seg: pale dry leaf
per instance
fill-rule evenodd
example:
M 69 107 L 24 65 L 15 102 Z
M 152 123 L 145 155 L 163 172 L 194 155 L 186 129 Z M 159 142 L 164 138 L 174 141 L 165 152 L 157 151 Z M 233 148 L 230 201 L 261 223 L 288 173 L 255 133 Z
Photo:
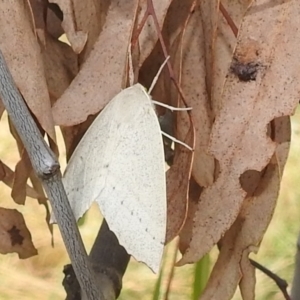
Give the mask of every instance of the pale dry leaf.
M 243 242 L 250 245 L 247 250 L 243 252 L 242 259 L 240 263 L 240 268 L 243 276 L 240 282 L 240 288 L 243 299 L 248 300 L 254 299 L 255 293 L 255 283 L 254 268 L 250 263 L 248 257 L 252 247 L 250 246 L 259 246 L 264 235 L 271 220 L 276 205 L 280 187 L 280 184 L 286 162 L 288 157 L 291 137 L 291 126 L 289 117 L 281 117 L 271 121 L 271 137 L 278 145 L 270 163 L 275 163 L 278 174 L 274 175 L 275 179 L 271 178 L 270 182 L 265 182 L 267 190 L 256 203 L 246 203 L 247 205 L 243 206 L 241 213 L 248 218 L 248 216 L 252 216 L 249 221 L 249 227 L 245 222 L 245 228 L 242 229 L 243 233 L 241 233 Z
M 26 188 L 27 182 L 29 175 L 32 171 L 32 166 L 28 156 L 27 152 L 24 147 L 23 143 L 19 136 L 19 135 L 14 126 L 11 122 L 9 117 L 8 119 L 9 127 L 11 134 L 14 138 L 16 142 L 20 156 L 20 159 L 16 165 L 14 175 L 11 193 L 12 198 L 16 203 L 24 205 L 26 198 Z
M 269 162 L 276 148 L 276 144 L 266 135 L 268 123 L 273 119 L 280 116 L 293 114 L 300 97 L 300 88 L 298 83 L 299 73 L 297 46 L 297 37 L 300 33 L 296 26 L 298 21 L 296 17 L 291 17 L 290 13 L 295 7 L 295 1 L 276 5 L 272 5 L 265 0 L 257 1 L 245 16 L 240 30 L 238 44 L 234 55 L 236 59 L 255 57 L 259 66 L 254 80 L 244 82 L 230 70 L 224 87 L 223 98 L 223 106 L 214 124 L 211 136 L 210 151 L 220 163 L 220 172 L 215 183 L 202 193 L 194 221 L 193 236 L 189 247 L 179 264 L 191 263 L 199 260 L 220 238 L 232 224 L 237 216 L 246 195 L 239 182 L 239 177 L 247 170 L 262 170 Z M 293 37 L 288 36 L 292 33 Z
M 199 6 L 196 6 L 189 18 L 183 33 L 179 48 L 180 58 L 180 69 L 177 71 L 180 72 L 180 84 L 186 99 L 187 106 L 192 108 L 193 124 L 195 128 L 195 137 L 196 141 L 193 168 L 192 173 L 194 178 L 200 186 L 206 187 L 212 184 L 214 179 L 214 157 L 208 153 L 208 144 L 213 121 L 212 114 L 206 87 L 205 55 L 203 46 L 204 42 L 203 35 L 203 29 L 201 23 L 199 25 L 199 19 L 201 18 Z M 184 136 L 189 122 L 187 114 L 179 114 L 177 117 L 177 138 L 181 140 Z
M 77 0 L 73 0 L 77 7 L 81 6 L 84 13 L 80 15 L 77 19 L 80 19 L 80 22 L 84 31 L 88 32 L 88 37 L 87 42 L 83 50 L 79 55 L 80 65 L 86 60 L 94 46 L 95 43 L 102 29 L 106 19 L 107 13 L 112 1 L 117 1 L 115 0 L 99 0 L 97 1 L 93 0 L 85 1 Z M 77 20 L 77 25 L 79 24 Z
M 72 50 L 70 46 L 60 41 L 55 39 L 46 32 L 45 35 L 45 39 L 46 43 L 44 47 L 42 47 L 42 54 L 44 66 L 46 80 L 52 104 L 61 96 L 68 87 L 77 74 L 78 72 L 78 59 L 76 54 Z
M 29 7 L 27 1 L 23 0 L 13 0 L 0 3 L 0 47 L 17 86 L 25 100 L 31 111 L 36 117 L 38 121 L 50 137 L 55 141 L 55 133 L 53 120 L 51 112 L 51 106 L 45 78 L 42 59 L 39 46 L 33 25 L 32 15 Z
M 225 55 L 218 52 L 224 48 L 226 50 L 229 45 L 224 43 L 229 39 L 220 39 L 221 35 L 221 26 L 225 27 L 227 33 L 229 31 L 229 37 L 234 37 L 228 26 L 224 26 L 224 23 L 219 22 L 220 15 L 221 13 L 219 9 L 220 4 L 220 0 L 203 0 L 198 3 L 197 7 L 200 11 L 200 16 L 201 28 L 203 32 L 202 36 L 203 44 L 200 51 L 205 53 L 205 72 L 207 88 L 207 95 L 212 103 L 213 101 L 212 92 L 217 79 L 221 77 L 217 68 L 220 68 L 218 62 L 218 58 L 220 57 L 219 61 L 222 62 L 226 59 L 230 61 L 231 59 L 231 55 L 228 55 L 228 51 L 225 51 Z M 225 75 L 220 79 L 224 80 Z M 218 47 L 215 46 L 219 43 Z M 235 42 L 235 39 L 232 40 Z
M 289 117 L 281 117 L 272 121 L 272 135 L 273 139 L 278 145 L 274 154 L 269 164 L 264 170 L 260 172 L 260 179 L 258 183 L 256 176 L 248 177 L 247 180 L 253 179 L 257 184 L 256 188 L 252 188 L 253 184 L 251 182 L 247 191 L 249 196 L 245 200 L 241 210 L 234 224 L 225 235 L 221 242 L 221 248 L 219 256 L 205 290 L 202 296 L 201 300 L 206 300 L 214 298 L 219 299 L 231 299 L 241 279 L 243 280 L 241 292 L 244 300 L 253 300 L 255 293 L 255 278 L 253 275 L 253 266 L 251 268 L 248 256 L 251 251 L 257 252 L 258 248 L 271 219 L 276 205 L 280 187 L 282 172 L 288 156 L 291 134 Z M 248 184 L 246 181 L 243 186 Z
M 274 164 L 269 164 L 266 170 L 261 171 L 264 173 L 258 189 L 264 189 L 264 192 L 251 198 L 247 198 L 244 203 L 241 214 L 237 218 L 234 224 L 225 235 L 221 243 L 221 250 L 217 261 L 212 271 L 210 278 L 200 300 L 206 300 L 214 298 L 228 300 L 232 298 L 239 283 L 243 275 L 240 264 L 242 259 L 243 252 L 250 253 L 248 252 L 257 250 L 258 243 L 256 231 L 261 221 L 260 219 L 265 217 L 265 213 L 273 212 L 273 210 L 279 190 L 279 176 L 278 167 Z M 257 215 L 257 212 L 250 212 L 246 210 L 247 214 L 243 213 L 243 209 L 249 205 L 254 206 L 255 204 L 257 211 L 258 209 L 261 215 Z M 270 206 L 265 209 L 264 202 L 267 202 Z M 250 281 L 248 285 L 252 285 Z M 270 188 L 265 188 L 270 185 Z M 255 242 L 253 239 L 255 236 Z
M 245 250 L 242 254 L 240 265 L 242 272 L 242 277 L 239 286 L 241 294 L 243 300 L 251 300 L 255 299 L 256 272 L 256 268 L 252 265 L 250 260 L 249 259 L 249 252 Z
M 4 254 L 16 252 L 18 253 L 20 259 L 25 259 L 38 254 L 34 246 L 31 239 L 31 235 L 29 231 L 26 226 L 24 219 L 21 213 L 14 209 L 0 208 L 0 253 Z
M 66 159 L 68 162 L 70 158 L 77 145 L 89 127 L 95 119 L 97 115 L 98 114 L 89 116 L 87 120 L 80 124 L 68 127 L 61 126 L 60 128 L 63 136 L 66 149 Z
M 0 180 L 5 184 L 11 188 L 13 187 L 13 184 L 15 176 L 15 172 L 13 171 L 5 164 L 0 160 Z M 26 196 L 29 197 L 37 199 L 37 198 L 41 196 L 38 194 L 36 190 L 27 184 L 26 187 Z
M 63 17 L 62 26 L 75 53 L 79 54 L 83 49 L 86 44 L 88 37 L 88 32 L 84 31 L 85 28 L 81 28 L 82 24 L 80 21 L 84 18 L 91 17 L 85 14 L 88 7 L 85 3 L 89 2 L 88 4 L 93 7 L 93 1 L 85 0 L 87 1 L 65 0 L 51 0 L 48 2 L 57 4 L 60 8 L 63 13 Z M 87 6 L 82 8 L 82 5 Z
M 186 218 L 185 223 L 179 235 L 179 249 L 181 253 L 185 253 L 185 252 L 189 245 L 192 235 L 193 221 L 202 190 L 204 189 L 198 185 L 198 184 L 192 176 L 189 185 L 189 186 L 188 209 Z
M 82 1 L 80 0 L 57 0 L 49 2 L 58 4 L 63 13 L 63 18 L 62 25 L 65 31 L 69 41 L 74 51 L 78 54 L 80 54 L 80 59 L 81 63 L 85 61 L 96 41 L 104 23 L 107 10 L 111 2 L 109 1 L 97 0 L 99 1 L 89 0 Z
M 47 198 L 44 191 L 43 186 L 40 179 L 37 176 L 33 169 L 32 169 L 31 173 L 29 176 L 31 182 L 34 190 L 38 193 L 38 197 L 35 199 L 37 199 L 39 204 L 44 206 L 45 208 L 46 214 L 45 219 L 49 230 L 52 236 L 53 232 L 53 224 L 50 224 L 50 218 L 51 216 Z
M 59 125 L 68 126 L 79 124 L 86 120 L 89 115 L 95 114 L 101 110 L 108 102 L 115 95 L 124 87 L 126 80 L 124 79 L 127 60 L 128 47 L 130 42 L 132 29 L 137 7 L 137 1 L 126 1 L 122 2 L 113 1 L 109 9 L 103 29 L 88 58 L 82 66 L 82 68 L 69 87 L 53 107 L 53 113 L 55 124 Z
M 35 31 L 36 33 L 43 45 L 45 45 L 45 34 L 46 26 L 47 6 L 47 1 L 45 0 L 29 0 L 29 1 L 33 16 L 34 24 Z
M 214 117 L 217 115 L 222 106 L 222 94 L 226 78 L 231 62 L 233 53 L 237 43 L 237 40 L 232 29 L 225 18 L 222 14 L 219 8 L 220 2 L 219 0 L 209 1 L 211 0 L 204 0 L 199 3 L 201 11 L 201 17 L 204 35 L 205 49 L 206 73 L 207 90 L 209 97 Z M 221 2 L 237 28 L 240 28 L 242 20 L 250 4 L 254 0 L 233 1 L 225 0 Z
M 178 235 L 185 221 L 187 213 L 188 206 L 187 204 L 188 200 L 189 180 L 190 182 L 191 171 L 193 160 L 194 152 L 188 149 L 182 145 L 177 145 L 175 149 L 175 154 L 173 163 L 171 167 L 167 172 L 166 178 L 167 190 L 167 223 L 166 244 L 170 241 L 176 236 Z M 186 137 L 183 141 L 188 145 L 192 147 L 194 143 L 194 129 L 192 123 Z
M 21 158 L 17 164 L 16 164 L 12 189 L 11 192 L 11 196 L 16 203 L 25 205 L 26 195 L 26 189 L 27 181 L 32 170 L 32 166 L 28 156 L 27 152 L 23 147 L 23 151 L 21 153 Z

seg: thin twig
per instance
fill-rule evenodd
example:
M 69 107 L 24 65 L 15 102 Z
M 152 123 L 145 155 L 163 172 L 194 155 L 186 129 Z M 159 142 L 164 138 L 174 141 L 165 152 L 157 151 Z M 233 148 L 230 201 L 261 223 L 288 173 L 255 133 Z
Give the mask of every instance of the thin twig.
M 14 125 L 27 151 L 33 167 L 39 178 L 42 182 L 49 199 L 67 250 L 84 295 L 87 299 L 96 300 L 105 299 L 97 284 L 84 247 L 74 216 L 63 186 L 61 178 L 60 166 L 54 154 L 48 146 L 42 136 L 13 80 L 12 76 L 7 66 L 1 50 L 0 51 L 0 95 L 10 118 Z
M 238 29 L 231 17 L 221 2 L 220 1 L 219 8 L 219 9 L 226 20 L 233 33 L 236 38 L 238 34 Z
M 283 279 L 268 269 L 257 262 L 251 259 L 250 260 L 251 264 L 265 274 L 275 282 L 278 287 L 282 292 L 286 300 L 292 300 L 287 292 L 288 283 Z

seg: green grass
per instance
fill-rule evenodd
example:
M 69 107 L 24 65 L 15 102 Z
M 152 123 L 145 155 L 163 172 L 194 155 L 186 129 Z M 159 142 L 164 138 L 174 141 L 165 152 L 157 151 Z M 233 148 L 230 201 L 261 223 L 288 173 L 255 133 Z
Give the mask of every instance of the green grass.
M 61 282 L 63 277 L 62 272 L 63 265 L 69 262 L 57 226 L 54 233 L 55 247 L 51 248 L 51 236 L 44 221 L 45 213 L 43 206 L 39 206 L 34 199 L 28 199 L 25 206 L 16 206 L 10 198 L 10 189 L 0 182 L 0 205 L 4 207 L 16 208 L 23 213 L 27 224 L 32 234 L 33 241 L 39 252 L 39 255 L 26 260 L 19 260 L 17 254 L 0 255 L 0 299 L 6 300 L 11 299 L 18 299 L 27 300 L 42 299 L 49 300 L 64 299 L 65 294 Z M 289 159 L 283 177 L 281 191 L 274 217 L 262 243 L 259 253 L 252 256 L 253 258 L 290 282 L 292 278 L 297 236 L 300 228 L 300 207 L 299 188 L 300 177 L 299 173 L 300 165 L 300 110 L 293 119 L 293 139 Z M 124 277 L 123 288 L 120 299 L 133 299 L 153 300 L 158 275 L 154 275 L 147 267 L 132 260 Z M 200 289 L 205 279 L 199 276 L 199 267 L 189 265 L 179 268 L 175 268 L 174 276 L 171 285 L 169 300 L 194 299 L 194 286 Z M 0 158 L 13 169 L 18 157 L 14 141 L 10 138 L 5 115 L 0 122 Z M 86 217 L 84 224 L 80 229 L 88 250 L 91 248 L 98 227 L 101 221 L 101 216 L 95 204 Z M 257 279 L 256 300 L 274 300 L 283 298 L 274 283 L 262 273 L 257 270 Z M 172 258 L 174 254 L 174 242 L 166 250 L 166 266 L 161 277 L 162 284 L 157 299 L 163 299 L 170 271 Z M 234 299 L 240 299 L 238 292 Z M 217 255 L 215 251 L 211 260 Z M 194 277 L 196 273 L 197 278 L 195 283 Z M 201 267 L 206 269 L 208 265 Z

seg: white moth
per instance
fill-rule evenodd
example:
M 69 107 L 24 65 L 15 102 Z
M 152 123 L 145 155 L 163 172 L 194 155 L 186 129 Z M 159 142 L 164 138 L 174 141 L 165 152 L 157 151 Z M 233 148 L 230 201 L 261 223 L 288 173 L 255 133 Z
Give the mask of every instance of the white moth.
M 63 182 L 76 219 L 80 218 L 90 207 L 93 201 L 96 201 L 111 230 L 115 233 L 120 243 L 136 260 L 146 263 L 156 274 L 159 269 L 163 253 L 166 230 L 166 217 L 167 212 L 164 152 L 161 132 L 158 120 L 153 107 L 151 99 L 142 85 L 136 84 L 123 90 L 111 100 L 91 125 L 75 150 L 68 164 L 64 175 Z

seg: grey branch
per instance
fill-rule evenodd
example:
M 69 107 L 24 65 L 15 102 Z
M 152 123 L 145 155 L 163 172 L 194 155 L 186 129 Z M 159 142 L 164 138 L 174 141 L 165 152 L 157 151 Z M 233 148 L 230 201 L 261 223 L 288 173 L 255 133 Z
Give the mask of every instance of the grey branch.
M 95 275 L 90 265 L 77 225 L 62 183 L 59 164 L 54 154 L 48 146 L 43 138 L 14 82 L 4 59 L 2 52 L 0 50 L 0 95 L 10 118 L 14 125 L 29 155 L 33 168 L 42 182 L 51 204 L 56 219 L 73 266 L 77 278 L 86 299 L 99 300 L 105 299 L 96 282 Z

